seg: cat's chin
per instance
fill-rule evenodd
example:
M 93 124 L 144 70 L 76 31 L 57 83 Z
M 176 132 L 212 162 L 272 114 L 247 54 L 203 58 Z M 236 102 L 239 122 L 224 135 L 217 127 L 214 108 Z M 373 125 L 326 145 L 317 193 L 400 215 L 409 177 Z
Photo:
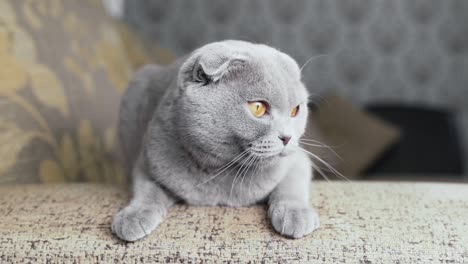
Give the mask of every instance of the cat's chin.
M 288 148 L 284 148 L 279 154 L 280 157 L 285 157 L 290 155 L 295 151 L 292 149 Z
M 276 163 L 278 160 L 279 159 L 281 158 L 279 154 L 271 156 L 262 156 L 261 161 L 262 159 L 262 164 L 264 164 L 264 166 L 269 166 Z
M 280 159 L 288 156 L 292 153 L 290 152 L 286 152 L 283 151 L 275 153 L 270 153 L 266 154 L 264 153 L 260 155 L 257 156 L 260 157 L 263 163 L 269 164 L 277 162 L 279 158 Z
M 279 158 L 286 157 L 292 154 L 293 152 L 293 150 L 289 149 L 283 149 L 282 151 L 271 153 L 255 153 L 255 155 L 262 158 L 262 160 L 273 160 Z

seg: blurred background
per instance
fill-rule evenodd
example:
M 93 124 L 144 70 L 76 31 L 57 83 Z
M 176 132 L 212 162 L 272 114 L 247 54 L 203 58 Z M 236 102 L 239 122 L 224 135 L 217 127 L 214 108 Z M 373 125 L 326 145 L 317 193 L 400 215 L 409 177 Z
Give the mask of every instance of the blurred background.
M 146 63 L 166 64 L 204 44 L 218 40 L 237 39 L 270 45 L 292 56 L 302 67 L 303 79 L 311 94 L 311 118 L 306 137 L 326 144 L 329 148 L 306 146 L 350 179 L 447 181 L 460 182 L 468 181 L 468 62 L 468 1 L 462 0 L 261 0 L 218 1 L 202 0 L 191 1 L 171 0 L 94 0 L 72 1 L 53 0 L 31 1 L 1 0 L 0 5 L 0 125 L 0 183 L 20 183 L 74 181 L 125 182 L 125 175 L 117 159 L 118 147 L 115 132 L 119 100 L 134 70 Z M 332 169 L 317 162 L 330 177 L 335 177 Z
M 337 133 L 336 129 L 348 131 L 349 126 L 366 126 L 359 113 L 351 116 L 353 122 L 345 127 L 325 121 L 324 141 L 336 146 L 335 151 L 346 156 L 343 161 L 354 161 L 353 155 L 369 155 L 364 167 L 358 169 L 342 168 L 347 172 L 361 175 L 382 174 L 366 177 L 377 178 L 459 180 L 468 180 L 464 175 L 468 162 L 468 1 L 460 0 L 309 0 L 290 1 L 286 0 L 264 1 L 206 1 L 143 0 L 139 1 L 126 1 L 123 19 L 151 41 L 181 56 L 206 43 L 226 39 L 238 39 L 271 45 L 292 56 L 301 66 L 310 59 L 303 71 L 303 79 L 311 93 L 315 96 L 314 103 L 327 101 L 327 111 L 320 112 L 322 124 L 327 118 L 341 118 L 351 111 L 342 104 L 351 104 L 376 117 L 395 129 L 397 135 L 387 135 L 384 130 L 361 132 L 367 138 L 377 131 L 385 138 L 374 142 L 375 149 L 369 150 L 365 143 L 360 146 L 350 146 L 349 140 L 360 140 L 345 134 L 326 140 L 330 134 Z M 339 96 L 343 100 L 326 100 L 329 95 Z

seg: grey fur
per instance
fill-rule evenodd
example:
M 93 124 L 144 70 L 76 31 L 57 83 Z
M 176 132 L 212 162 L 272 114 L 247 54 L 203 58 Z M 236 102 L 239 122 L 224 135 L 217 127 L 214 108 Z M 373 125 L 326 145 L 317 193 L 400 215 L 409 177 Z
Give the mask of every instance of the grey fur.
M 298 140 L 302 135 L 306 126 L 308 93 L 301 81 L 299 67 L 291 57 L 268 46 L 240 41 L 230 40 L 209 44 L 198 49 L 188 56 L 167 67 L 152 65 L 146 66 L 137 72 L 122 100 L 119 131 L 123 149 L 133 178 L 133 197 L 129 205 L 114 217 L 112 231 L 123 240 L 134 241 L 146 236 L 161 223 L 169 207 L 177 201 L 195 205 L 210 205 L 245 206 L 267 201 L 269 216 L 275 230 L 288 237 L 299 238 L 312 232 L 319 224 L 318 216 L 309 204 L 309 183 L 312 177 L 311 162 L 305 153 L 298 150 Z M 248 101 L 267 101 L 271 110 L 262 118 L 255 118 L 248 110 Z M 290 111 L 300 103 L 299 115 L 290 118 Z M 292 136 L 290 143 L 285 146 L 278 136 Z

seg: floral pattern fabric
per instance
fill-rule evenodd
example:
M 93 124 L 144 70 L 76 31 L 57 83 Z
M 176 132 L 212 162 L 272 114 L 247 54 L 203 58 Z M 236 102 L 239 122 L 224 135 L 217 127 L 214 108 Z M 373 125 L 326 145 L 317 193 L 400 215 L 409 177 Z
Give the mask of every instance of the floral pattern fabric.
M 0 183 L 62 182 L 67 181 L 92 181 L 121 183 L 125 182 L 124 172 L 117 156 L 116 127 L 119 99 L 127 84 L 132 68 L 131 62 L 126 55 L 127 42 L 122 41 L 118 29 L 110 18 L 106 17 L 99 0 L 72 1 L 64 0 L 1 0 L 0 5 Z

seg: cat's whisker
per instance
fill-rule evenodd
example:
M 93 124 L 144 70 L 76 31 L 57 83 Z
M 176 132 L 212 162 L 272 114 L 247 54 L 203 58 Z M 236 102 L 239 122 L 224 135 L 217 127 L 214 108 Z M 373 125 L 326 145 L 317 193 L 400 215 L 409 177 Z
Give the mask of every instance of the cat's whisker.
M 325 148 L 329 150 L 337 157 L 341 160 L 343 161 L 343 160 L 339 154 L 335 151 L 332 149 L 333 148 L 324 144 L 313 144 L 299 140 L 300 144 L 301 144 L 314 147 Z
M 259 158 L 258 156 L 254 155 L 254 157 L 252 161 L 249 166 L 249 170 L 251 168 L 254 168 L 254 166 L 258 160 Z M 239 184 L 242 189 L 243 187 L 243 182 L 245 178 L 248 174 L 248 171 L 246 171 L 243 175 L 241 179 L 240 184 Z M 254 170 L 252 170 L 250 174 L 250 178 L 252 178 Z
M 310 155 L 315 159 L 319 161 L 323 164 L 333 173 L 337 176 L 338 176 L 345 180 L 350 181 L 348 178 L 343 175 L 338 171 L 332 167 L 332 166 L 322 159 L 316 155 L 304 149 L 299 147 L 299 149 L 300 149 L 306 153 Z
M 318 107 L 323 103 L 329 104 L 329 101 L 324 97 L 318 94 L 313 93 L 309 95 L 307 99 L 308 103 L 311 103 Z M 314 100 L 315 99 L 317 100 Z
M 248 162 L 246 162 L 246 165 L 242 171 L 240 171 L 239 175 L 239 179 L 240 177 L 242 181 L 242 178 L 247 172 L 252 163 L 255 161 L 256 157 L 257 156 L 253 155 L 252 156 Z
M 250 148 L 241 153 L 232 160 L 215 171 L 216 174 L 201 183 L 196 185 L 196 187 L 199 187 L 204 184 L 212 180 L 218 176 L 234 164 L 248 153 L 249 153 L 250 149 Z M 216 171 L 218 171 L 220 172 L 216 173 Z M 222 170 L 220 171 L 218 170 Z
M 233 180 L 231 187 L 230 193 L 229 200 L 232 200 L 232 195 L 235 184 L 237 180 L 238 175 L 241 175 L 238 173 L 242 173 L 241 171 L 245 170 L 244 166 L 249 162 L 250 162 L 251 159 L 255 157 L 252 153 L 249 153 L 249 156 L 244 160 L 239 168 L 236 173 Z
M 259 159 L 258 167 L 260 170 L 259 175 L 256 177 L 262 177 L 264 173 L 264 171 L 263 160 L 264 156 L 260 156 L 260 161 Z M 252 178 L 250 178 L 249 185 L 249 192 L 250 194 L 251 186 Z
M 216 173 L 218 171 L 223 170 L 223 168 L 227 165 L 232 165 L 232 163 L 236 163 L 237 162 L 243 157 L 251 151 L 250 147 L 249 149 L 247 149 L 242 152 L 232 160 L 218 169 L 217 169 L 213 172 Z
M 246 165 L 242 171 L 240 171 L 239 176 L 240 182 L 240 186 L 242 185 L 242 181 L 244 176 L 245 176 L 249 168 L 254 161 L 255 161 L 256 157 L 255 155 L 252 155 L 251 159 L 246 163 Z
M 301 138 L 298 140 L 311 141 L 316 142 L 322 144 L 323 144 L 323 143 L 317 140 L 310 139 L 306 138 Z
M 261 163 L 263 158 L 262 156 L 258 156 L 258 159 L 254 169 L 249 179 L 248 190 L 249 196 L 251 192 L 251 188 L 252 178 L 255 177 L 260 177 L 260 175 L 257 175 L 258 168 L 261 167 L 262 164 Z
M 315 55 L 311 57 L 304 63 L 300 69 L 300 73 L 302 73 L 302 71 L 312 60 L 327 56 L 329 56 L 329 54 L 318 54 L 320 55 Z
M 332 179 L 331 181 L 330 178 L 326 175 L 328 174 L 324 172 L 325 169 L 316 164 L 317 163 L 312 162 L 312 168 L 320 174 L 323 178 L 324 179 L 329 183 L 333 183 Z
M 326 144 L 317 140 L 315 140 L 307 138 L 300 138 L 299 141 L 308 141 L 323 145 L 327 146 L 326 145 Z M 335 146 L 333 147 L 337 147 L 339 146 Z
M 340 48 L 339 50 L 332 53 L 324 54 L 314 55 L 307 60 L 300 68 L 300 73 L 302 74 L 303 69 L 313 60 L 321 57 L 332 56 L 339 54 L 343 49 L 344 48 Z
M 312 164 L 313 169 L 319 172 L 319 173 L 327 182 L 332 183 L 332 181 L 325 175 L 327 174 L 323 172 L 321 168 L 313 163 Z
M 303 142 L 299 140 L 299 141 L 301 144 L 305 144 L 311 146 L 323 148 L 328 148 L 330 147 L 322 145 L 316 144 L 314 144 Z
M 317 140 L 310 139 L 306 138 L 300 138 L 299 141 L 300 142 L 312 143 L 310 142 L 317 144 L 327 147 L 332 148 L 339 148 L 342 146 L 331 146 Z
M 225 176 L 223 176 L 224 178 L 227 174 L 228 176 L 230 172 L 236 167 L 238 166 L 234 166 L 233 168 L 232 166 L 230 170 L 229 168 L 229 170 Z M 246 159 L 249 158 L 248 156 Z M 252 154 L 253 156 L 253 153 Z

